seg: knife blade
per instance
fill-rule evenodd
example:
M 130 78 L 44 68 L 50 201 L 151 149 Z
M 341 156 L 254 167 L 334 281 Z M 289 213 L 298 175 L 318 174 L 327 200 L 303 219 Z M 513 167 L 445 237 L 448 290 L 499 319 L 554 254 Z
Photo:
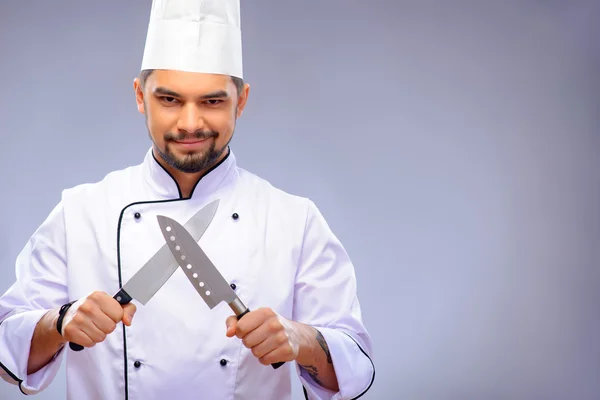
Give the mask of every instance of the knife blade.
M 166 216 L 156 215 L 162 233 L 173 256 L 183 270 L 188 279 L 211 310 L 222 302 L 227 303 L 239 320 L 250 311 L 244 304 L 202 249 L 192 235 L 178 222 Z M 285 362 L 271 364 L 274 369 L 280 368 Z
M 134 276 L 127 281 L 113 297 L 116 300 L 122 305 L 126 305 L 134 299 L 145 305 L 167 281 L 177 269 L 179 265 L 173 258 L 166 243 L 144 265 Z M 216 199 L 202 208 L 191 217 L 186 224 L 195 238 L 200 239 L 212 221 L 215 214 L 218 208 L 220 199 Z M 71 342 L 69 345 L 72 350 L 77 351 L 83 350 L 83 346 Z

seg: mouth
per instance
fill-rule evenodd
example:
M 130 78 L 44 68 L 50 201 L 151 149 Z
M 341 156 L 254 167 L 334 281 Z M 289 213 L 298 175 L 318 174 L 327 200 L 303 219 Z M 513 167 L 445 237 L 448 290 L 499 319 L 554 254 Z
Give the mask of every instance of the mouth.
M 210 137 L 205 138 L 201 139 L 194 138 L 182 140 L 173 140 L 173 143 L 179 147 L 180 147 L 187 150 L 191 150 L 198 149 L 204 147 L 205 143 L 209 141 Z
M 205 139 L 199 139 L 181 140 L 174 140 L 175 143 L 182 144 L 192 144 L 201 143 L 208 140 L 208 138 L 203 138 Z

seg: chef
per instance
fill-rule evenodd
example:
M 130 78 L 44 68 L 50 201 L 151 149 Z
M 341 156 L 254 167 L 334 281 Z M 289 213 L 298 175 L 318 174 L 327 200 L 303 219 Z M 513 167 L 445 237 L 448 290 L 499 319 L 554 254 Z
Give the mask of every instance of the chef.
M 152 145 L 138 165 L 107 174 L 100 182 L 82 184 L 63 191 L 59 202 L 27 242 L 16 260 L 16 281 L 0 299 L 0 376 L 27 395 L 41 392 L 53 381 L 62 361 L 66 357 L 67 394 L 69 399 L 211 399 L 285 400 L 291 398 L 291 372 L 296 372 L 303 386 L 304 396 L 310 399 L 356 399 L 368 391 L 375 377 L 371 339 L 362 321 L 353 263 L 312 200 L 285 192 L 238 166 L 229 143 L 249 96 L 249 85 L 243 82 L 239 0 L 153 0 L 140 76 L 133 81 L 137 108 L 145 119 Z M 198 243 L 251 312 L 238 320 L 225 302 L 210 309 L 179 267 L 147 303 L 120 304 L 112 297 L 166 243 L 157 223 L 157 215 L 164 215 L 183 223 L 216 199 L 220 205 Z M 72 351 L 69 342 L 84 346 L 82 351 Z M 270 364 L 284 362 L 279 369 Z

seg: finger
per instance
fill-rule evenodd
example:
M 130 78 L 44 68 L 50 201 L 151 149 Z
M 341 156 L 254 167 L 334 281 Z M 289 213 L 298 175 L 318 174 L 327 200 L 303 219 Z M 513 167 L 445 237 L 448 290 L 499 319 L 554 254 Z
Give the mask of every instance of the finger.
M 259 327 L 264 322 L 267 317 L 267 313 L 262 309 L 252 311 L 243 316 L 237 323 L 236 331 L 236 335 L 238 338 L 242 338 L 250 332 Z
M 64 335 L 65 339 L 72 343 L 76 343 L 82 346 L 87 347 L 93 347 L 96 343 L 86 334 L 82 331 L 78 329 L 74 329 L 72 330 L 67 327 L 65 327 L 64 331 Z
M 92 315 L 92 321 L 95 326 L 101 331 L 106 334 L 110 334 L 114 331 L 116 327 L 116 323 L 108 316 L 99 309 Z
M 228 317 L 226 321 L 226 328 L 227 326 L 226 335 L 228 337 L 232 337 L 235 335 L 237 324 L 237 318 L 234 314 L 233 316 Z
M 93 320 L 87 320 L 86 323 L 79 326 L 79 329 L 89 337 L 94 343 L 99 343 L 105 340 L 106 334 L 102 331 L 94 324 Z
M 132 320 L 135 314 L 137 309 L 134 303 L 129 303 L 122 307 L 123 311 L 123 316 L 122 320 L 125 325 L 130 326 L 132 322 Z
M 276 332 L 272 332 L 270 326 L 267 324 L 263 324 L 247 334 L 242 338 L 242 342 L 244 346 L 250 349 L 258 345 L 274 334 Z
M 63 335 L 66 340 L 79 344 L 85 347 L 89 347 L 93 346 L 96 342 L 93 336 L 88 333 L 91 330 L 85 326 L 89 324 L 94 325 L 88 318 L 81 315 L 75 315 L 73 318 L 66 322 L 66 323 L 63 327 Z M 93 329 L 98 330 L 95 325 Z
M 117 323 L 123 320 L 124 312 L 123 307 L 116 300 L 112 298 L 107 299 L 100 304 L 100 307 L 104 313 L 112 319 L 116 323 Z
M 89 296 L 99 307 L 102 311 L 105 314 L 109 317 L 116 323 L 120 322 L 123 318 L 124 312 L 123 308 L 119 302 L 106 293 L 100 292 L 96 292 Z
M 273 351 L 283 346 L 287 346 L 287 338 L 284 332 L 280 332 L 280 333 L 266 337 L 263 341 L 258 344 L 251 347 L 251 351 L 255 357 L 260 358 Z
M 293 361 L 294 357 L 293 353 L 290 347 L 279 347 L 266 354 L 258 359 L 261 364 L 265 365 L 269 365 L 274 363 L 283 362 Z

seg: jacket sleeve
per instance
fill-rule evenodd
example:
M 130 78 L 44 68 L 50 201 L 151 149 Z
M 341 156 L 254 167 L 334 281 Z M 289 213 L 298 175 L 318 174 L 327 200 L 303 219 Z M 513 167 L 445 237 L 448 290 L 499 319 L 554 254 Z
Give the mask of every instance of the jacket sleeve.
M 57 374 L 63 355 L 62 349 L 57 353 L 52 361 L 40 370 L 27 376 L 27 369 L 31 340 L 37 323 L 48 310 L 58 307 L 67 302 L 68 295 L 66 285 L 66 255 L 65 234 L 62 205 L 60 202 L 51 212 L 47 218 L 31 237 L 17 258 L 16 265 L 16 281 L 0 298 L 0 375 L 5 381 L 17 385 L 24 394 L 35 394 L 46 388 Z
M 370 336 L 362 321 L 361 311 L 357 295 L 357 284 L 353 265 L 347 253 L 313 202 L 309 201 L 306 224 L 299 265 L 295 284 L 294 311 L 293 320 L 310 325 L 321 331 L 329 350 L 339 386 L 337 393 L 324 389 L 302 368 L 296 363 L 297 372 L 304 389 L 306 398 L 324 400 L 355 399 L 366 393 L 374 381 L 375 369 L 372 359 L 372 344 Z

